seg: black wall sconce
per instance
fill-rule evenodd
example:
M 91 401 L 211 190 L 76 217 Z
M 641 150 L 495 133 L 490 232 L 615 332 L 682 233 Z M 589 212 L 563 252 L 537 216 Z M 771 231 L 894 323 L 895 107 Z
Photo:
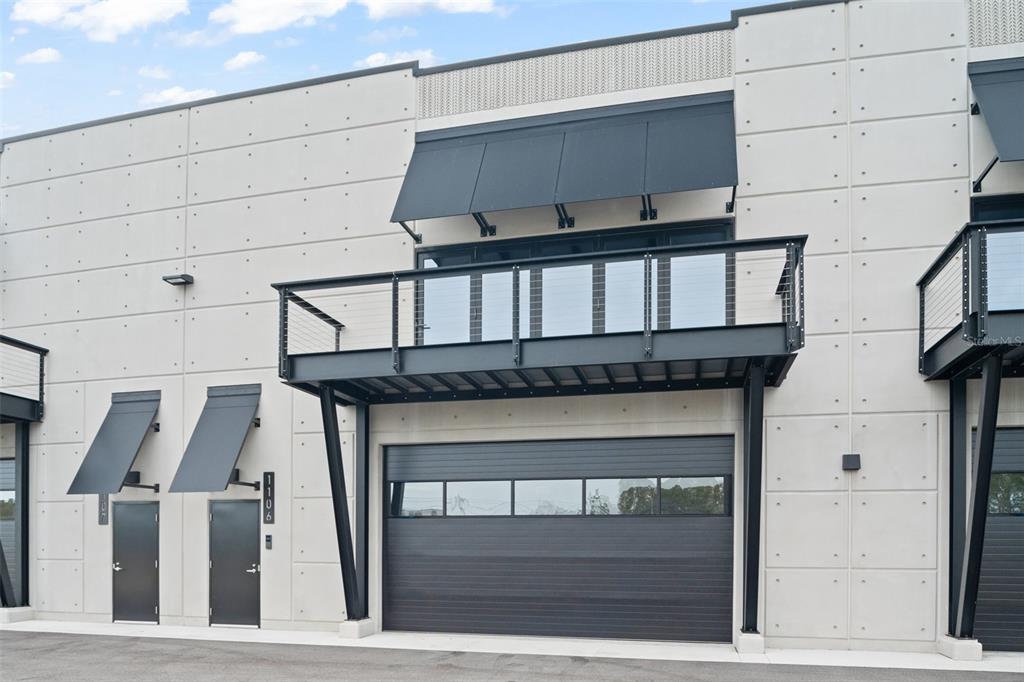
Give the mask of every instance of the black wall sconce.
M 163 281 L 176 286 L 180 286 L 192 284 L 194 280 L 193 276 L 185 273 L 166 275 L 162 277 Z

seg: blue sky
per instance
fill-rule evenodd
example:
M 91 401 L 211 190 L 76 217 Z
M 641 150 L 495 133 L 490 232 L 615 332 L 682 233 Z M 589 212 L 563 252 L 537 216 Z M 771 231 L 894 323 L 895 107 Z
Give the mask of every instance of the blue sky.
M 422 67 L 599 38 L 728 20 L 730 9 L 764 2 L 744 0 L 663 0 L 654 2 L 497 0 L 0 0 L 0 136 L 18 135 L 47 128 L 205 97 L 418 58 Z

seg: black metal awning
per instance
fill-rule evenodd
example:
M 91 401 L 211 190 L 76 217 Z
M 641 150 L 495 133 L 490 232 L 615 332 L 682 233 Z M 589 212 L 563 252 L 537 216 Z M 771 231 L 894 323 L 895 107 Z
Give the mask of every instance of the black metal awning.
M 737 177 L 732 91 L 720 92 L 539 116 L 420 133 L 391 220 L 395 222 L 608 199 L 736 185 Z
M 161 391 L 142 391 L 138 392 L 114 393 L 111 399 L 111 406 L 69 489 L 67 494 L 91 494 L 116 493 L 120 491 L 148 432 L 153 424 L 159 406 Z
M 969 63 L 968 70 L 971 84 L 981 112 L 987 123 L 1000 161 L 1024 161 L 1024 57 Z
M 169 488 L 169 492 L 216 492 L 225 490 L 230 481 L 249 429 L 253 423 L 261 392 L 260 384 L 209 387 L 207 400 L 174 478 Z

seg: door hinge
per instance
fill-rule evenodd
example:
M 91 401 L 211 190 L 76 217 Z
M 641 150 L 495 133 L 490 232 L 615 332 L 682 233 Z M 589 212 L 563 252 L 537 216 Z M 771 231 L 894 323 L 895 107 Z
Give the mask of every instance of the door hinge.
M 209 616 L 212 616 L 212 607 L 209 607 Z
M 155 560 L 154 563 L 154 568 L 158 568 L 158 560 Z
M 212 524 L 212 512 L 208 514 L 208 519 Z
M 210 560 L 209 563 L 209 568 L 212 569 L 212 560 Z
M 157 615 L 158 615 L 158 606 L 154 606 L 154 614 Z

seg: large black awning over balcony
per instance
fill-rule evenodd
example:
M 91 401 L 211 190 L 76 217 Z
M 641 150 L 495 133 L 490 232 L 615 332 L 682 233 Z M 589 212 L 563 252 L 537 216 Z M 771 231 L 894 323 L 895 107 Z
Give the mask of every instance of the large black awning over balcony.
M 563 204 L 628 197 L 643 197 L 646 201 L 653 194 L 735 186 L 737 177 L 732 91 L 728 91 L 531 117 L 418 133 L 415 147 L 392 217 L 393 222 L 473 214 L 481 224 L 483 212 L 546 206 L 557 206 L 560 219 L 569 219 Z
M 313 393 L 329 385 L 341 403 L 382 403 L 599 394 L 742 387 L 753 365 L 763 368 L 766 385 L 780 384 L 803 341 L 803 236 L 536 258 L 277 284 L 280 295 L 281 376 L 290 384 Z

